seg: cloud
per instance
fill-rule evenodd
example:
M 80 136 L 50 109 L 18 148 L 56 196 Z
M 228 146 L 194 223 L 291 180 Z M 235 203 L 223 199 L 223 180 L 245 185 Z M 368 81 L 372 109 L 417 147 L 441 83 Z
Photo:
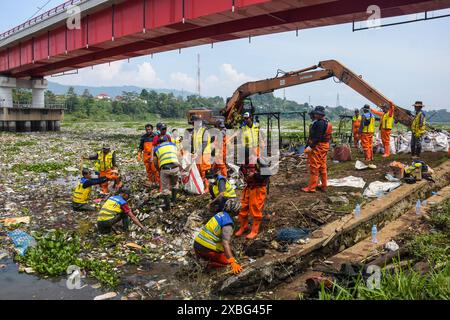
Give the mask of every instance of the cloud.
M 170 80 L 171 88 L 177 89 L 180 90 L 185 90 L 189 91 L 194 92 L 196 91 L 196 87 L 197 81 L 192 77 L 184 73 L 180 72 L 175 72 L 177 73 L 172 73 L 170 76 Z
M 225 63 L 219 67 L 219 73 L 207 76 L 205 81 L 202 81 L 203 92 L 201 93 L 204 95 L 215 96 L 230 97 L 237 88 L 244 83 L 255 80 L 255 78 L 244 73 L 240 72 L 231 65 L 231 64 Z
M 170 74 L 162 80 L 150 62 L 145 62 L 138 64 L 128 63 L 125 61 L 118 61 L 110 64 L 104 64 L 79 70 L 79 74 L 55 78 L 56 82 L 67 85 L 104 86 L 117 86 L 130 85 L 147 88 L 163 88 L 189 91 L 193 93 L 197 93 L 197 80 L 196 76 L 178 71 Z M 228 63 L 225 63 L 217 66 L 216 72 L 204 76 L 201 81 L 201 92 L 203 96 L 216 96 L 229 97 L 241 85 L 246 82 L 255 80 L 255 78 L 237 70 L 234 66 Z
M 203 96 L 219 96 L 226 97 L 231 96 L 235 89 L 245 82 L 254 80 L 254 78 L 245 74 L 246 73 L 239 72 L 230 64 L 225 63 L 218 67 L 218 74 L 210 74 L 201 80 L 201 92 Z M 197 92 L 197 79 L 185 73 L 180 72 L 176 72 L 169 75 L 169 88 L 181 90 L 186 90 L 195 93 Z
M 246 82 L 253 81 L 253 78 L 243 73 L 239 73 L 231 64 L 225 63 L 227 64 L 222 64 L 221 68 L 221 72 L 225 75 L 226 80 L 227 80 L 235 84 L 242 84 Z
M 104 64 L 79 70 L 79 74 L 65 76 L 60 78 L 55 78 L 55 81 L 62 84 L 71 85 L 100 86 L 114 86 L 129 85 L 148 88 L 159 88 L 165 86 L 165 82 L 159 78 L 158 79 L 157 73 L 153 67 L 148 61 L 138 65 L 125 63 L 124 61 L 117 61 L 110 64 Z

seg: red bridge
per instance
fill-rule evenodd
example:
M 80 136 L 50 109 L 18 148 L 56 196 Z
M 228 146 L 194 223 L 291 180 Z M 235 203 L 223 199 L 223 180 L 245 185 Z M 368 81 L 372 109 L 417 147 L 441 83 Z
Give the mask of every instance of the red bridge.
M 370 5 L 380 6 L 382 18 L 442 9 L 450 7 L 450 0 L 302 0 L 121 0 L 71 0 L 19 26 L 0 35 L 0 75 L 16 78 L 36 78 L 117 60 L 199 45 L 285 31 L 365 20 L 369 17 L 367 10 Z M 77 5 L 81 12 L 80 29 L 73 28 L 66 23 L 69 17 L 68 9 L 72 5 Z

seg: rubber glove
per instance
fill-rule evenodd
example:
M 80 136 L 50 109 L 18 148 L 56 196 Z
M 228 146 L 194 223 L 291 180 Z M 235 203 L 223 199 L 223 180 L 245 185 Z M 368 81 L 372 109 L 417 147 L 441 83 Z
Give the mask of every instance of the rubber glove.
M 242 272 L 242 267 L 236 262 L 235 258 L 232 258 L 228 259 L 229 264 L 230 262 L 231 268 L 234 274 L 238 274 L 238 273 Z

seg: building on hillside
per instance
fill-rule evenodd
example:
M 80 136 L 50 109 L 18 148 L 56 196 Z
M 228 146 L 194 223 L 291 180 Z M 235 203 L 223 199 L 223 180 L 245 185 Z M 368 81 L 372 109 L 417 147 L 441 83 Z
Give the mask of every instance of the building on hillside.
M 111 98 L 108 94 L 104 93 L 100 93 L 100 94 L 96 96 L 96 99 L 101 100 L 106 100 L 110 101 L 111 99 Z

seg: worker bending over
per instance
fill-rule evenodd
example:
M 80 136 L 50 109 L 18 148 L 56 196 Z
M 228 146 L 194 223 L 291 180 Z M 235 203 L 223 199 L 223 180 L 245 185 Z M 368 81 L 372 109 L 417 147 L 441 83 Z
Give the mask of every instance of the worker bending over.
M 426 130 L 426 119 L 425 112 L 421 110 L 424 106 L 421 101 L 416 101 L 414 105 L 415 110 L 416 114 L 411 125 L 412 136 L 411 137 L 411 153 L 413 158 L 419 158 L 421 153 L 422 148 L 421 146 L 422 140 Z
M 82 171 L 82 177 L 79 182 L 76 188 L 74 189 L 72 197 L 72 207 L 74 211 L 97 211 L 94 207 L 88 204 L 90 196 L 92 190 L 92 186 L 99 185 L 108 181 L 108 177 L 101 177 L 97 179 L 93 179 L 91 170 L 84 168 Z
M 309 137 L 305 153 L 308 157 L 308 162 L 310 170 L 310 176 L 309 185 L 301 190 L 304 192 L 316 192 L 316 188 L 319 187 L 322 191 L 326 191 L 327 187 L 327 154 L 330 148 L 330 142 L 332 135 L 332 126 L 331 122 L 325 118 L 325 108 L 322 106 L 316 106 L 314 110 L 310 114 L 313 121 L 310 127 Z M 321 180 L 321 185 L 318 187 L 319 175 Z
M 212 165 L 211 164 L 212 142 L 211 136 L 208 131 L 202 120 L 196 117 L 194 120 L 194 126 L 192 138 L 192 151 L 194 155 L 193 158 L 195 159 L 199 172 L 204 184 L 206 191 L 209 187 L 209 183 L 206 177 L 207 171 L 211 169 Z
M 225 176 L 218 174 L 212 170 L 207 172 L 207 177 L 209 181 L 209 191 L 213 200 L 207 206 L 211 208 L 213 205 L 217 205 L 218 209 L 214 212 L 223 211 L 226 202 L 231 199 L 236 199 L 235 189 L 229 182 Z
M 130 195 L 130 189 L 123 187 L 125 188 L 120 189 L 117 195 L 110 197 L 104 204 L 98 215 L 97 224 L 98 229 L 99 233 L 103 234 L 107 234 L 111 232 L 114 225 L 120 221 L 122 221 L 123 229 L 125 232 L 128 231 L 130 223 L 130 218 L 137 225 L 145 232 L 148 232 L 148 229 L 144 226 L 141 223 L 132 212 L 127 201 Z
M 362 118 L 358 109 L 357 108 L 354 112 L 354 116 L 352 118 L 352 130 L 354 141 L 354 147 L 357 148 L 358 148 L 358 144 L 360 140 L 360 135 L 359 128 L 360 130 L 361 120 Z
M 103 146 L 102 150 L 96 154 L 88 157 L 83 157 L 84 160 L 92 160 L 96 161 L 95 163 L 95 167 L 98 172 L 100 177 L 105 177 L 110 176 L 115 174 L 118 175 L 117 171 L 116 158 L 116 153 L 111 151 L 110 147 L 106 146 Z M 102 189 L 101 193 L 104 195 L 109 195 L 109 182 L 105 182 L 100 185 Z
M 160 141 L 158 146 L 154 149 L 154 162 L 155 166 L 159 168 L 160 172 L 160 176 L 162 191 L 163 199 L 164 197 L 165 210 L 171 210 L 171 202 L 174 203 L 176 202 L 178 182 L 180 167 L 177 154 L 177 148 L 175 144 L 171 142 Z
M 233 233 L 233 226 L 234 224 L 232 216 L 235 216 L 239 212 L 241 204 L 238 201 L 228 200 L 224 206 L 224 210 L 218 213 L 208 221 L 196 237 L 194 241 L 194 250 L 199 257 L 208 261 L 208 268 L 217 268 L 229 265 L 233 273 L 237 274 L 242 271 L 242 267 L 238 264 L 233 256 L 230 243 Z
M 246 185 L 241 195 L 241 203 L 242 207 L 238 217 L 240 222 L 240 227 L 235 235 L 239 237 L 246 231 L 248 230 L 249 218 L 249 214 L 251 214 L 253 218 L 253 222 L 251 232 L 245 237 L 248 239 L 254 239 L 258 235 L 263 215 L 262 214 L 266 198 L 266 192 L 269 176 L 261 175 L 261 160 L 258 158 L 256 162 L 253 157 L 249 164 L 245 164 L 241 165 L 240 170 L 243 174 Z
M 153 151 L 154 147 L 153 145 L 153 141 L 156 135 L 153 131 L 153 127 L 150 123 L 145 126 L 146 133 L 141 137 L 138 153 L 138 160 L 139 162 L 143 160 L 146 169 L 148 180 L 151 184 L 160 184 L 159 173 L 153 162 Z
M 384 151 L 383 157 L 386 158 L 390 156 L 390 137 L 394 122 L 394 113 L 395 107 L 393 103 L 389 101 L 389 107 L 388 111 L 384 112 L 378 111 L 374 109 L 370 109 L 371 112 L 381 118 L 380 123 L 380 131 L 382 143 L 383 143 Z
M 361 142 L 365 157 L 365 160 L 370 162 L 373 161 L 373 137 L 375 130 L 375 119 L 374 115 L 370 112 L 370 106 L 366 104 L 363 108 L 363 112 L 360 129 L 361 138 Z

